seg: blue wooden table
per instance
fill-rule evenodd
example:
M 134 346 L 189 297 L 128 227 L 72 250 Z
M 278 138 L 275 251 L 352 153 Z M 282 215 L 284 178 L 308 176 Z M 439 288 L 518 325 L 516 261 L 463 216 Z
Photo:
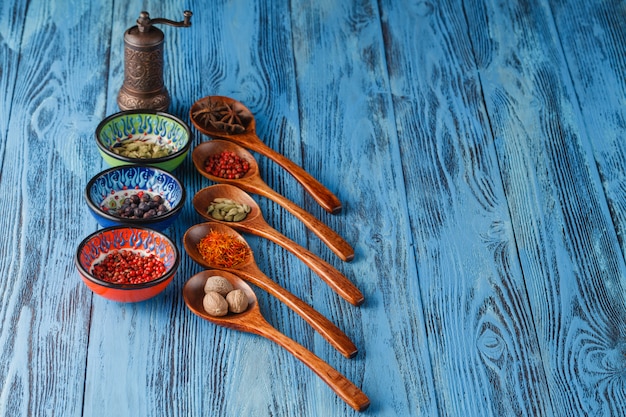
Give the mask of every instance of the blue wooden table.
M 360 350 L 353 360 L 341 356 L 301 318 L 264 291 L 256 289 L 262 311 L 271 324 L 318 355 L 362 389 L 372 401 L 364 416 L 622 416 L 626 414 L 626 75 L 626 2 L 614 0 L 320 1 L 120 1 L 84 2 L 27 0 L 0 4 L 0 416 L 343 416 L 359 414 L 342 402 L 316 375 L 280 347 L 263 338 L 222 328 L 197 318 L 186 308 L 181 293 L 185 280 L 203 269 L 185 254 L 174 282 L 158 297 L 136 304 L 117 304 L 94 295 L 81 283 L 72 261 L 78 242 L 98 228 L 83 200 L 86 182 L 105 167 L 94 143 L 94 130 L 101 119 L 119 110 L 115 99 L 123 81 L 123 33 L 144 9 L 152 16 L 181 20 L 183 10 L 193 10 L 191 29 L 165 28 L 165 82 L 173 100 L 168 111 L 188 121 L 189 106 L 204 95 L 224 95 L 240 100 L 255 113 L 259 135 L 269 146 L 299 164 L 341 199 L 344 211 L 334 216 L 322 210 L 292 177 L 269 159 L 257 154 L 262 178 L 274 189 L 310 212 L 345 238 L 356 249 L 353 262 L 342 262 L 292 215 L 267 198 L 255 198 L 269 224 L 340 270 L 363 291 L 366 303 L 356 308 L 339 297 L 296 257 L 270 241 L 246 234 L 260 270 L 341 327 Z M 188 200 L 180 219 L 166 232 L 181 248 L 184 231 L 202 221 L 190 203 L 195 192 L 211 183 L 195 171 L 190 156 L 175 172 L 188 189 Z M 194 129 L 194 146 L 209 139 Z

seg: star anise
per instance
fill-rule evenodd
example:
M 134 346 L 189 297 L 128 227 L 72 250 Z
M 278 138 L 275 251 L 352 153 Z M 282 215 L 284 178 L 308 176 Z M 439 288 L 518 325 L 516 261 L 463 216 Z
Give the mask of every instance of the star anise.
M 192 114 L 195 118 L 206 126 L 212 126 L 217 129 L 224 131 L 230 134 L 243 133 L 252 118 L 252 116 L 244 106 L 238 106 L 238 103 L 230 104 L 209 99 L 202 103 L 202 107 Z
M 191 115 L 199 122 L 205 125 L 205 126 L 209 125 L 212 120 L 216 120 L 215 110 L 219 104 L 214 101 L 210 99 L 207 99 L 199 103 L 200 108 Z
M 229 133 L 241 133 L 245 131 L 245 127 L 240 116 L 239 112 L 234 109 L 234 107 L 226 103 L 215 110 L 217 120 L 211 120 L 210 122 L 215 128 L 226 131 Z

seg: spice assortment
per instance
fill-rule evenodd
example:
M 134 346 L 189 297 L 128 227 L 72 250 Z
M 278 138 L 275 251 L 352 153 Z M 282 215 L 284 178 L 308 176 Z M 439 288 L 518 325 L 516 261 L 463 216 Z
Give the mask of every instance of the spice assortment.
M 213 316 L 223 316 L 229 313 L 239 313 L 243 312 L 247 309 L 249 302 L 245 292 L 240 289 L 235 289 L 227 278 L 220 276 L 212 276 L 207 279 L 204 288 L 205 294 L 203 300 L 203 307 L 207 313 Z
M 232 222 L 238 222 L 244 220 L 251 211 L 251 207 L 246 204 L 241 204 L 234 200 L 226 198 L 215 198 L 207 208 L 207 213 L 213 218 L 217 220 Z
M 325 210 L 334 214 L 341 210 L 341 202 L 327 189 L 299 166 L 274 152 L 261 142 L 256 134 L 254 116 L 240 103 L 227 97 L 211 96 L 196 101 L 190 109 L 191 120 L 199 131 L 214 139 L 197 146 L 192 153 L 194 165 L 201 174 L 211 180 L 220 183 L 235 183 L 240 189 L 248 191 L 247 187 L 279 203 L 297 217 L 344 261 L 351 261 L 354 256 L 354 250 L 342 237 L 308 212 L 279 196 L 262 181 L 258 181 L 259 175 L 254 157 L 237 146 L 258 152 L 271 158 L 293 175 Z M 251 251 L 244 240 L 237 236 L 220 232 L 228 227 L 221 223 L 219 228 L 215 228 L 211 226 L 195 225 L 186 232 L 184 242 L 188 252 L 196 262 L 208 267 L 220 269 L 234 268 L 243 269 L 250 265 L 255 266 Z M 254 313 L 239 316 L 228 314 L 240 310 L 246 311 L 249 293 L 233 290 L 224 295 L 218 291 L 205 288 L 204 293 L 198 292 L 199 286 L 186 284 L 185 288 L 190 288 L 185 301 L 192 311 L 210 321 L 256 332 L 256 325 L 243 325 Z M 226 201 L 221 198 L 238 198 L 238 192 L 219 193 L 212 194 L 202 193 L 194 196 L 194 207 L 206 219 L 235 222 L 244 220 L 248 209 L 235 205 L 240 204 L 237 200 Z M 354 305 L 361 305 L 364 296 L 353 284 L 340 274 L 329 273 L 324 269 L 317 271 L 337 293 Z M 369 406 L 369 399 L 360 390 L 344 377 L 341 383 L 343 389 L 346 384 L 353 386 L 350 395 L 339 395 L 359 412 Z M 342 332 L 331 323 L 334 333 L 326 338 L 347 357 L 353 357 L 357 349 Z M 318 331 L 326 325 L 326 318 L 305 304 L 298 307 L 314 312 L 313 317 L 303 317 Z M 322 369 L 317 357 L 313 368 L 319 376 L 332 375 L 328 368 Z M 273 291 L 274 295 L 293 308 L 286 299 L 280 297 L 280 291 Z M 254 271 L 261 276 L 247 277 L 254 280 L 267 278 L 259 271 Z M 338 382 L 334 377 L 326 380 L 332 387 Z M 260 185 L 258 191 L 252 184 L 255 179 Z M 249 231 L 243 224 L 231 226 L 236 229 L 240 227 Z M 241 157 L 249 158 L 250 163 Z
M 162 276 L 167 271 L 164 264 L 155 254 L 143 255 L 130 250 L 119 250 L 110 253 L 101 261 L 93 266 L 93 275 L 100 280 L 112 283 L 121 284 L 139 284 L 152 281 Z
M 135 250 L 118 250 L 109 253 L 89 271 L 97 279 L 114 284 L 148 284 L 138 286 L 143 288 L 159 283 L 161 277 L 165 278 L 169 273 L 164 263 L 154 254 L 145 254 Z M 213 96 L 197 101 L 190 110 L 193 122 L 202 124 L 219 138 L 224 134 L 231 138 L 238 134 L 243 137 L 251 136 L 256 139 L 254 117 L 247 108 L 240 103 L 226 97 Z M 230 229 L 224 225 L 219 225 L 224 231 L 214 228 L 194 236 L 195 251 L 189 251 L 185 233 L 185 247 L 198 263 L 219 269 L 242 268 L 254 264 L 251 250 L 246 241 L 236 234 L 226 233 Z M 255 308 L 255 297 L 249 288 L 237 283 L 238 289 L 225 277 L 214 275 L 204 281 L 204 291 L 196 291 L 193 298 L 208 315 L 220 320 L 247 320 L 250 314 L 236 315 Z M 101 207 L 113 216 L 129 219 L 148 219 L 166 214 L 170 209 L 162 195 L 152 193 L 153 189 L 149 188 L 129 194 L 131 186 L 123 188 L 122 192 L 102 193 Z M 215 177 L 228 180 L 240 179 L 246 176 L 258 176 L 254 157 L 241 150 L 234 153 L 232 144 L 228 147 L 214 148 L 194 160 L 195 168 L 213 181 Z M 298 313 L 347 357 L 355 356 L 356 348 L 339 329 L 311 307 L 292 296 L 288 297 L 270 280 L 259 271 L 260 277 L 251 278 L 265 284 L 272 293 Z M 150 159 L 168 157 L 171 149 L 159 139 L 136 136 L 134 132 L 121 141 L 119 134 L 115 143 L 108 142 L 107 149 L 118 155 L 136 159 Z M 207 215 L 216 220 L 231 222 L 244 221 L 253 208 L 232 198 L 229 193 L 216 195 L 206 209 Z M 336 213 L 341 206 L 336 198 L 299 167 L 284 158 L 278 158 L 270 152 L 316 199 L 329 212 Z M 345 243 L 345 256 L 342 246 L 344 242 L 338 235 L 302 210 L 294 208 L 290 212 L 295 214 L 344 260 L 350 260 L 354 250 Z M 163 286 L 147 294 L 142 294 L 141 300 L 153 296 L 163 290 Z M 360 410 L 367 406 L 365 396 L 364 406 L 354 407 Z M 176 247 L 172 244 L 175 255 L 179 256 Z M 116 300 L 126 301 L 119 295 Z M 180 162 L 168 166 L 175 168 Z M 337 236 L 338 245 L 332 240 Z M 110 130 L 118 126 L 110 124 Z M 316 360 L 315 367 L 322 366 Z M 158 239 L 148 243 L 158 243 Z M 285 203 L 288 209 L 293 206 Z
M 207 173 L 221 178 L 230 179 L 238 179 L 244 176 L 250 170 L 250 163 L 233 152 L 225 150 L 218 154 L 211 155 L 204 163 L 204 168 Z
M 215 230 L 211 230 L 208 234 L 199 241 L 197 245 L 197 249 L 202 258 L 209 264 L 216 267 L 231 268 L 241 264 L 247 260 L 251 255 L 251 251 L 245 242 L 231 235 Z

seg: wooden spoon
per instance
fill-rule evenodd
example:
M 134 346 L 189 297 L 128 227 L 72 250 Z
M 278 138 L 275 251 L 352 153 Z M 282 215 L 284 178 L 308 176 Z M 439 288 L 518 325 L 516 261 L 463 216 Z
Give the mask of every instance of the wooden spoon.
M 222 140 L 210 140 L 197 145 L 192 152 L 192 158 L 194 165 L 200 174 L 214 182 L 235 185 L 244 190 L 253 193 L 269 198 L 282 206 L 300 220 L 314 233 L 341 259 L 345 261 L 351 261 L 354 257 L 354 250 L 342 237 L 329 227 L 311 214 L 270 188 L 260 177 L 258 166 L 252 154 L 237 144 Z M 244 176 L 238 179 L 227 179 L 209 174 L 204 168 L 205 161 L 212 155 L 219 154 L 224 151 L 230 151 L 249 162 L 250 168 Z
M 230 268 L 210 264 L 204 259 L 198 250 L 197 245 L 210 231 L 214 230 L 236 238 L 247 246 L 245 239 L 233 229 L 223 224 L 206 222 L 192 226 L 186 232 L 183 238 L 184 247 L 189 256 L 197 263 L 209 269 L 218 269 L 235 273 L 242 278 L 273 295 L 293 310 L 312 326 L 315 330 L 343 355 L 348 358 L 355 357 L 357 349 L 353 342 L 333 323 L 316 310 L 269 278 L 260 270 L 255 262 L 252 250 L 248 247 L 249 254 L 243 262 Z
M 316 201 L 327 211 L 334 214 L 341 211 L 342 205 L 338 198 L 318 181 L 302 168 L 281 154 L 273 150 L 260 140 L 255 130 L 256 123 L 253 114 L 240 102 L 231 98 L 222 96 L 209 96 L 196 101 L 190 109 L 190 118 L 195 127 L 202 133 L 213 138 L 218 138 L 228 140 L 266 156 L 276 162 L 295 178 Z M 229 131 L 228 126 L 217 127 L 209 121 L 207 112 L 224 105 L 228 105 L 232 112 L 236 112 L 246 125 L 244 130 L 240 132 Z
M 264 220 L 262 213 L 255 201 L 245 192 L 239 188 L 228 184 L 216 184 L 202 189 L 193 197 L 193 205 L 196 211 L 206 220 L 225 224 L 238 231 L 250 233 L 263 237 L 276 243 L 289 251 L 300 259 L 308 266 L 338 294 L 347 301 L 356 306 L 361 305 L 364 300 L 363 295 L 357 287 L 336 269 L 331 265 L 273 228 Z M 206 211 L 215 198 L 227 198 L 249 206 L 251 210 L 243 220 L 235 222 L 217 220 Z
M 324 361 L 301 345 L 284 335 L 267 322 L 261 313 L 255 293 L 245 282 L 236 275 L 223 271 L 207 270 L 192 276 L 185 284 L 183 288 L 183 297 L 186 304 L 193 313 L 206 320 L 224 327 L 259 335 L 268 339 L 283 347 L 317 374 L 340 398 L 357 411 L 364 411 L 369 405 L 369 399 L 358 387 Z M 221 275 L 230 281 L 234 288 L 243 290 L 248 297 L 249 303 L 247 310 L 238 314 L 230 313 L 225 316 L 212 316 L 205 312 L 203 305 L 204 288 L 207 278 L 213 275 Z

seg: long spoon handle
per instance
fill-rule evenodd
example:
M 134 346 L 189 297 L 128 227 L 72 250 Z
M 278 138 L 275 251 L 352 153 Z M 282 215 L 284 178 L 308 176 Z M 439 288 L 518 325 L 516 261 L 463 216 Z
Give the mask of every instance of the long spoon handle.
M 227 271 L 240 276 L 247 281 L 255 285 L 269 293 L 285 304 L 311 325 L 314 329 L 336 349 L 347 358 L 351 358 L 356 355 L 357 349 L 353 342 L 333 323 L 319 312 L 297 297 L 270 279 L 259 271 L 253 273 L 240 269 L 227 269 Z
M 258 194 L 267 197 L 283 207 L 300 220 L 306 227 L 320 238 L 338 257 L 344 261 L 351 261 L 354 257 L 354 249 L 335 231 L 314 216 L 291 201 L 272 189 L 260 179 L 254 182 L 241 183 L 241 185 Z
M 330 264 L 276 230 L 270 227 L 256 228 L 250 232 L 274 242 L 286 249 L 297 257 L 323 280 L 329 285 L 329 287 L 344 299 L 353 305 L 358 306 L 364 302 L 364 297 L 360 290 L 346 277 Z
M 266 326 L 260 326 L 254 330 L 256 333 L 273 341 L 284 348 L 288 351 L 312 370 L 345 402 L 357 411 L 362 411 L 368 408 L 370 402 L 367 396 L 353 383 L 323 360 L 301 345 L 283 334 L 277 330 L 268 323 Z
M 303 187 L 318 203 L 327 212 L 335 214 L 340 212 L 342 208 L 342 204 L 338 198 L 329 190 L 316 179 L 301 167 L 283 155 L 275 151 L 259 139 L 255 133 L 254 138 L 250 138 L 245 141 L 245 146 L 271 159 L 283 168 L 299 182 Z

